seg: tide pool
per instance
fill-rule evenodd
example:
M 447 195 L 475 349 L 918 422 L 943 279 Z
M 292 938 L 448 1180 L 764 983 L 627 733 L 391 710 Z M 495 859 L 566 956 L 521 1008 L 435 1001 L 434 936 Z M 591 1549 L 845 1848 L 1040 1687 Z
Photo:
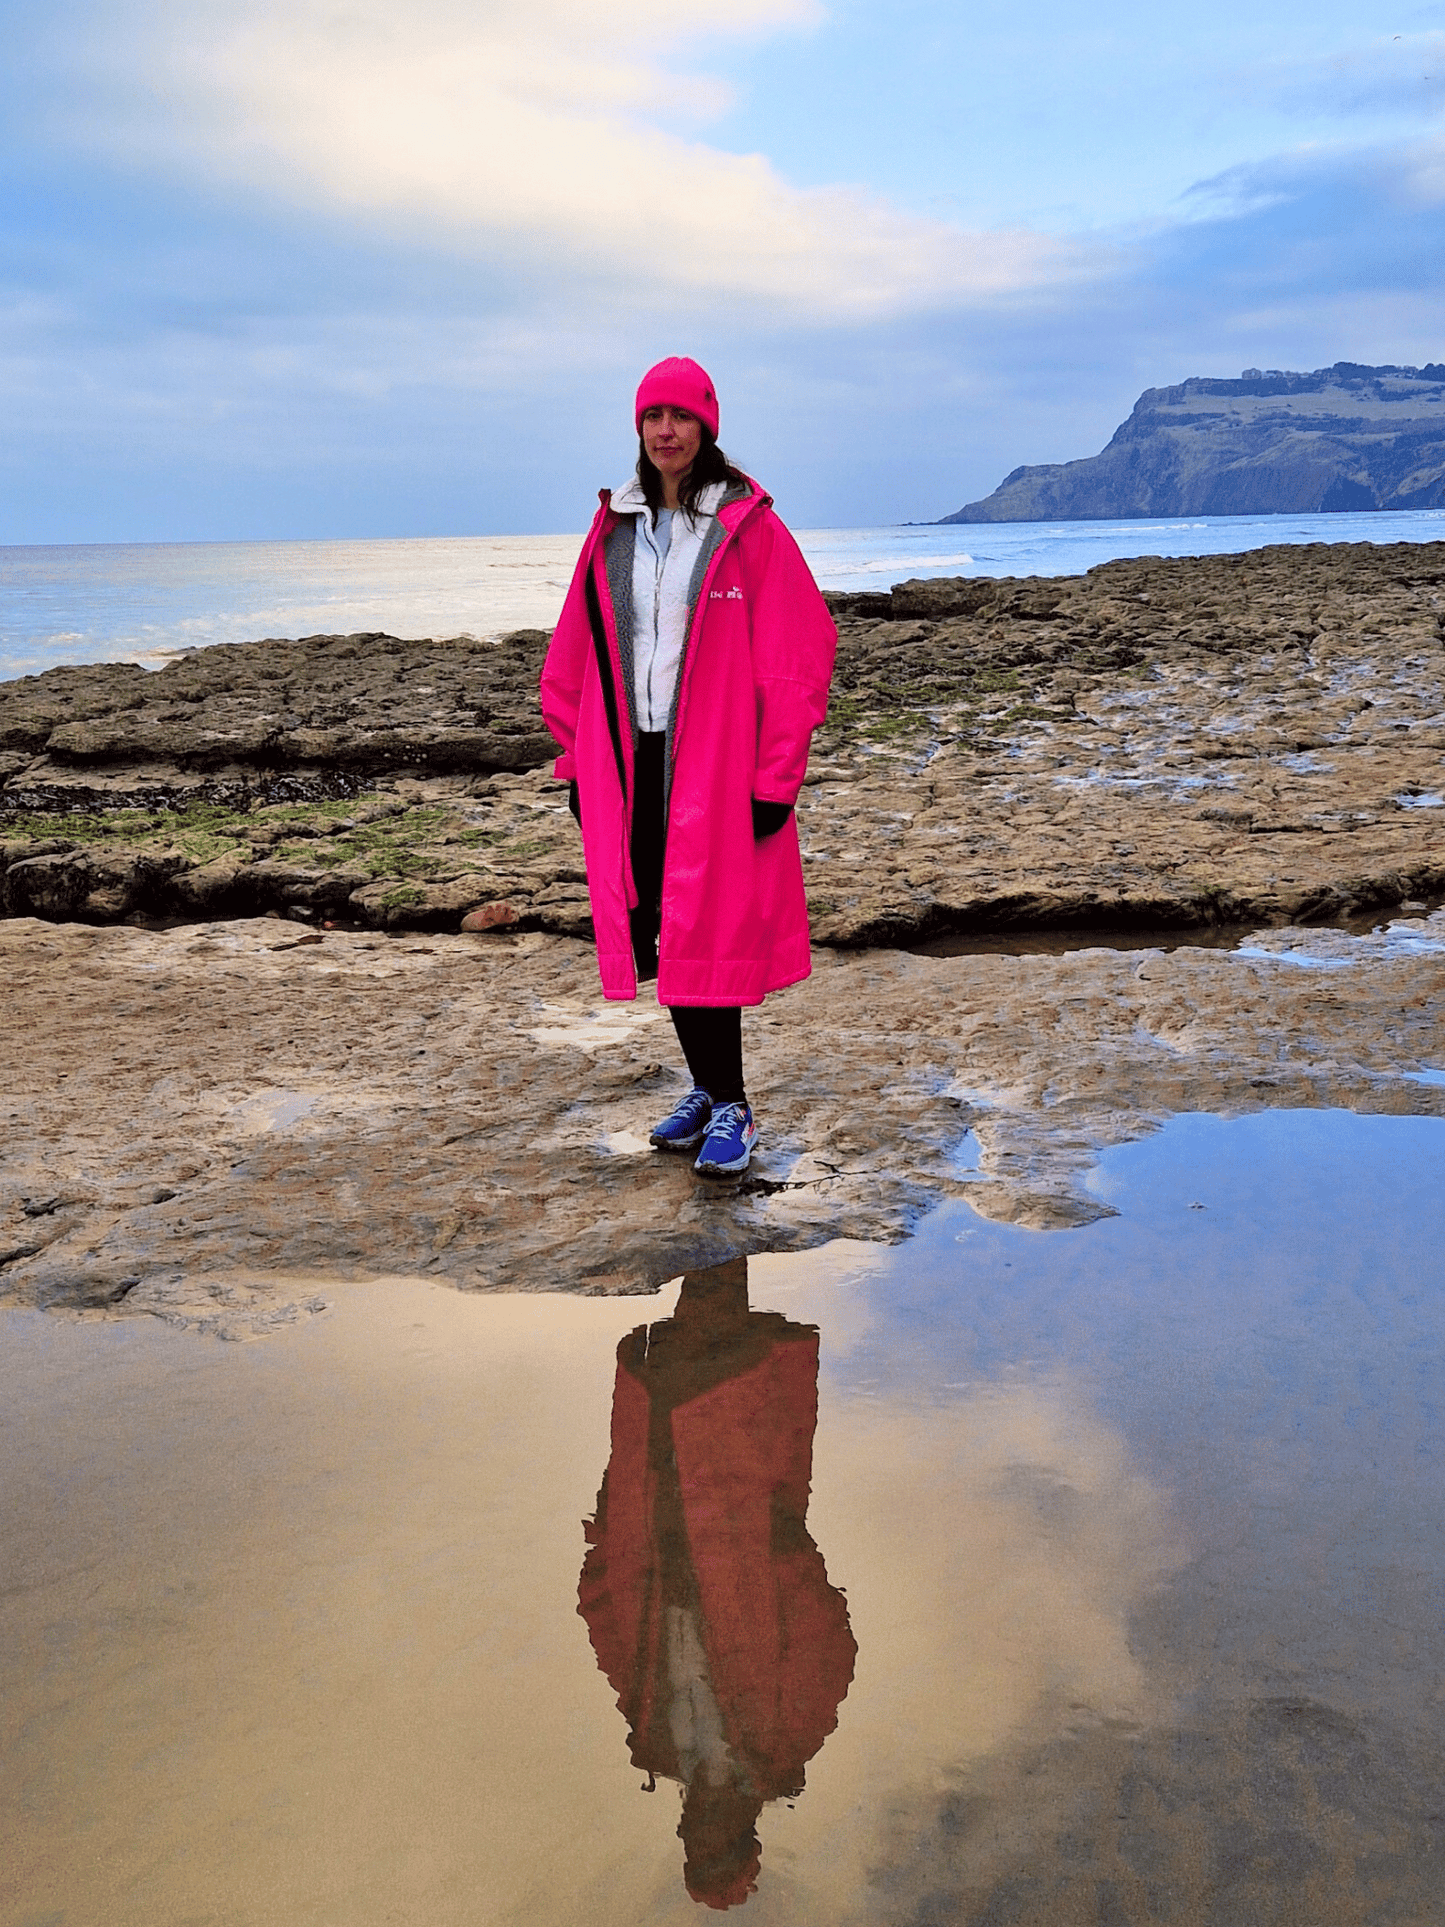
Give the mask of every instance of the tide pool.
M 1360 1926 L 1440 1917 L 1445 1548 L 1441 1506 L 1445 1119 L 1287 1111 L 1174 1118 L 1150 1138 L 1106 1151 L 1091 1186 L 1115 1216 L 1041 1234 L 944 1205 L 901 1247 L 842 1244 L 717 1267 L 646 1297 L 463 1294 L 417 1277 L 323 1284 L 328 1309 L 260 1344 L 223 1344 L 159 1324 L 0 1312 L 7 1395 L 0 1462 L 0 1692 L 10 1714 L 0 1811 L 7 1917 L 21 1927 L 587 1923 L 585 1927 L 682 1927 L 729 1903 L 746 1927 Z

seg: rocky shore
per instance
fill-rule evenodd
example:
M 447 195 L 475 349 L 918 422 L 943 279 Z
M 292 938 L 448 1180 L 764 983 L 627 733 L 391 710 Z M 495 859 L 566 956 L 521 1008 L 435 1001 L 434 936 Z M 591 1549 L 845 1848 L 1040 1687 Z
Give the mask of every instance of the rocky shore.
M 982 1214 L 1047 1231 L 1105 1214 L 1085 1180 L 1100 1147 L 1144 1134 L 1170 1113 L 1305 1106 L 1445 1114 L 1445 912 L 1368 935 L 1292 928 L 1243 946 L 943 957 L 819 948 L 813 977 L 744 1016 L 750 1091 L 763 1127 L 762 1149 L 743 1183 L 711 1186 L 648 1147 L 645 1133 L 685 1085 L 669 1023 L 654 1003 L 602 1005 L 589 943 L 535 933 L 486 937 L 307 931 L 262 918 L 153 930 L 0 922 L 0 1043 L 8 1071 L 0 1106 L 0 1299 L 87 1316 L 150 1315 L 236 1338 L 309 1316 L 340 1279 L 422 1274 L 470 1290 L 645 1292 L 691 1265 L 844 1237 L 895 1241 L 941 1199 L 965 1196 Z
M 497 645 L 348 636 L 210 649 L 153 674 L 123 666 L 60 670 L 0 687 L 1 1047 L 0 1298 L 93 1317 L 144 1313 L 238 1338 L 310 1314 L 338 1278 L 424 1273 L 468 1289 L 646 1291 L 690 1264 L 839 1238 L 896 1239 L 943 1197 L 1043 1231 L 1100 1215 L 1084 1179 L 1097 1152 L 1181 1110 L 1234 1111 L 1266 1105 L 1445 1111 L 1445 914 L 1429 912 L 1445 885 L 1445 546 L 1283 548 L 1211 560 L 1118 562 L 1070 580 L 919 582 L 835 601 L 842 635 L 833 704 L 799 806 L 818 964 L 812 979 L 747 1015 L 747 1052 L 765 1148 L 743 1184 L 710 1188 L 646 1146 L 646 1129 L 682 1086 L 668 1023 L 653 1003 L 604 1007 L 597 990 L 579 845 L 534 707 L 545 634 L 524 631 Z M 1007 955 L 1028 932 L 1133 932 L 1133 945 Z M 977 954 L 908 955 L 899 944 L 975 937 Z M 1241 922 L 1260 930 L 1243 948 L 1199 941 Z M 486 934 L 460 934 L 464 914 L 499 904 Z
M 1080 578 L 917 581 L 883 594 L 834 597 L 841 642 L 830 718 L 818 737 L 798 815 L 816 939 L 844 947 L 1023 929 L 1317 920 L 1445 891 L 1445 545 L 1279 547 L 1237 556 L 1111 562 Z M 372 929 L 454 930 L 466 910 L 505 901 L 522 929 L 581 936 L 590 932 L 580 849 L 534 703 L 546 634 L 524 630 L 497 644 L 358 636 L 265 641 L 193 652 L 154 674 L 129 665 L 58 669 L 0 687 L 0 903 L 7 915 L 97 922 L 281 914 Z

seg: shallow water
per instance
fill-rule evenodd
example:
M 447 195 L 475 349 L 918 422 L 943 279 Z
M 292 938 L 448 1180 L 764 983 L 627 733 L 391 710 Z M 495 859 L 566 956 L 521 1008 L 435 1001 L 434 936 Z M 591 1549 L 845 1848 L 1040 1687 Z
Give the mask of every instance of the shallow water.
M 259 1345 L 225 1346 L 155 1326 L 4 1314 L 0 1639 L 7 1759 L 0 1813 L 6 1927 L 372 1927 L 384 1922 L 648 1924 L 704 1918 L 684 1888 L 678 1768 L 727 1791 L 765 1784 L 755 1888 L 740 1917 L 762 1923 L 1310 1923 L 1433 1922 L 1445 1882 L 1445 1540 L 1441 1371 L 1445 1346 L 1445 1119 L 1294 1112 L 1175 1120 L 1153 1138 L 1105 1154 L 1092 1187 L 1119 1215 L 1070 1232 L 1030 1233 L 949 1205 L 894 1251 L 852 1245 L 751 1262 L 743 1304 L 737 1274 L 704 1276 L 652 1299 L 466 1297 L 410 1281 L 324 1288 L 331 1312 Z M 694 1865 L 752 1874 L 753 1836 L 741 1822 Z M 626 1636 L 645 1598 L 669 1634 L 634 1668 Z M 608 1493 L 582 1598 L 584 1531 L 609 1460 Z M 613 1354 L 638 1326 L 651 1334 L 620 1374 Z
M 978 955 L 1062 955 L 1085 950 L 1206 949 L 1231 951 L 1244 956 L 1267 956 L 1312 967 L 1331 967 L 1345 963 L 1350 953 L 1330 954 L 1330 936 L 1375 938 L 1375 948 L 1384 954 L 1439 950 L 1445 941 L 1445 931 L 1425 924 L 1445 909 L 1445 897 L 1433 896 L 1400 905 L 1403 914 L 1384 921 L 1377 910 L 1340 916 L 1303 925 L 1291 924 L 1262 929 L 1256 922 L 1178 925 L 1138 924 L 1119 926 L 1086 924 L 1042 930 L 1000 930 L 939 936 L 903 946 L 911 954 L 942 957 Z

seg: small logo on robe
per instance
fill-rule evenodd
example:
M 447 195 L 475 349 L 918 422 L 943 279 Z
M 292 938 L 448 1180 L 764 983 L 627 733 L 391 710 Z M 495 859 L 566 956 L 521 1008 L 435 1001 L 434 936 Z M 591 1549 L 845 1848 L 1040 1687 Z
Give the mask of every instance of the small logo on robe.
M 743 593 L 739 587 L 734 586 L 725 592 L 715 589 L 710 592 L 710 599 L 721 600 L 743 600 Z

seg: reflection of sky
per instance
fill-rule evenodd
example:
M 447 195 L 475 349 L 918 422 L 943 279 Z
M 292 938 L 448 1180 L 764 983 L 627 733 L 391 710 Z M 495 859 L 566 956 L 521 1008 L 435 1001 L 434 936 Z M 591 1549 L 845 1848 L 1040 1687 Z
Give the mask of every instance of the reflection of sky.
M 1279 1110 L 1228 1121 L 1205 1116 L 1175 1118 L 1154 1137 L 1106 1152 L 1090 1187 L 1120 1215 L 1062 1234 L 987 1223 L 958 1203 L 928 1219 L 905 1254 L 867 1287 L 872 1322 L 863 1338 L 828 1366 L 837 1385 L 882 1401 L 920 1397 L 944 1403 L 1009 1383 L 1067 1385 L 1077 1405 L 1120 1433 L 1136 1463 L 1176 1499 L 1187 1536 L 1210 1550 L 1183 1589 L 1199 1612 L 1209 1589 L 1228 1583 L 1234 1598 L 1226 1647 L 1247 1668 L 1265 1622 L 1301 1667 L 1325 1667 L 1330 1646 L 1345 1654 L 1354 1692 L 1411 1693 L 1369 1642 L 1383 1593 L 1406 1571 L 1445 1588 L 1445 1519 L 1438 1471 L 1442 1440 L 1438 1394 L 1445 1344 L 1445 1118 Z M 1355 1628 L 1310 1618 L 1322 1586 Z M 1425 1641 L 1430 1617 L 1417 1606 L 1407 1616 Z
M 1004 1806 L 984 1833 L 1040 1825 L 1027 1771 L 1009 1793 L 1010 1759 L 1065 1760 L 1071 1734 L 1150 1732 L 1201 1719 L 1214 1747 L 1234 1705 L 1301 1699 L 1365 1719 L 1419 1725 L 1419 1701 L 1444 1660 L 1445 1556 L 1436 1400 L 1445 1337 L 1445 1192 L 1440 1185 L 1445 1119 L 1299 1111 L 1173 1119 L 1153 1137 L 1104 1153 L 1091 1188 L 1120 1215 L 1072 1231 L 1045 1234 L 987 1222 L 956 1202 L 840 1286 L 811 1257 L 812 1287 L 786 1291 L 789 1261 L 754 1261 L 754 1299 L 820 1322 L 825 1347 L 811 1527 L 851 1605 L 860 1652 L 856 1684 L 796 1813 L 770 1819 L 772 1845 L 825 1866 L 834 1919 L 895 1918 L 857 1899 L 867 1863 L 909 1839 L 947 1842 L 949 1802 L 980 1786 Z M 931 1872 L 890 1869 L 881 1891 L 922 1901 Z M 1210 1808 L 1220 1789 L 1185 1772 L 1178 1791 Z M 870 1815 L 860 1840 L 835 1820 L 839 1807 Z
M 845 1382 L 885 1395 L 906 1382 L 913 1397 L 1014 1372 L 1067 1373 L 1089 1385 L 1102 1410 L 1134 1427 L 1161 1402 L 1178 1432 L 1177 1390 L 1240 1408 L 1253 1403 L 1264 1370 L 1284 1393 L 1321 1373 L 1366 1372 L 1368 1353 L 1385 1338 L 1407 1358 L 1427 1359 L 1445 1331 L 1445 1306 L 1412 1290 L 1415 1281 L 1445 1283 L 1445 1119 L 1296 1110 L 1263 1112 L 1240 1119 L 1180 1116 L 1151 1138 L 1105 1151 L 1089 1188 L 1121 1215 L 1066 1233 L 1038 1233 L 980 1219 L 962 1202 L 934 1214 L 869 1292 L 874 1322 L 866 1338 L 833 1368 Z

